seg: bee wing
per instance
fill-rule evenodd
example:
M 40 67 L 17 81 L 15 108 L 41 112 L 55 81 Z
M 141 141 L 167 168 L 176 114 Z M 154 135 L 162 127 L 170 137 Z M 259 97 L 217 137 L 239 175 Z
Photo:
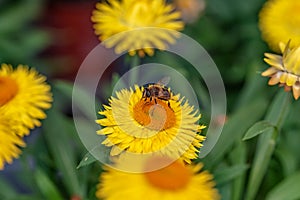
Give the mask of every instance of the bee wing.
M 168 76 L 166 76 L 164 77 L 157 82 L 157 84 L 165 86 L 170 82 L 170 77 Z

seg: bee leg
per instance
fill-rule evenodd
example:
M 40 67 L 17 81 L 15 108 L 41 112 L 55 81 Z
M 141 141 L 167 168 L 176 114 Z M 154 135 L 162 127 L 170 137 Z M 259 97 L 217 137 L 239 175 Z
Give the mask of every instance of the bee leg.
M 168 107 L 171 108 L 170 106 L 170 102 L 168 100 Z
M 152 101 L 152 97 L 150 97 L 150 103 Z
M 155 104 L 157 104 L 157 101 L 155 97 L 154 102 L 155 100 Z

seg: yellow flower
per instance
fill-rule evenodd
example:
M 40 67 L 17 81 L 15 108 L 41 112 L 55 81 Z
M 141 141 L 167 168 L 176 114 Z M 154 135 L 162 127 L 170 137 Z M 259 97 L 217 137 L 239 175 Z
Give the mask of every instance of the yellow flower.
M 46 77 L 38 74 L 38 72 L 33 69 L 29 69 L 28 66 L 19 65 L 14 71 L 11 65 L 2 64 L 0 70 L 0 110 L 4 111 L 13 119 L 18 123 L 14 126 L 18 128 L 17 133 L 22 136 L 29 134 L 29 130 L 41 125 L 40 120 L 46 118 L 46 115 L 43 110 L 51 107 L 52 97 L 50 90 L 50 86 L 46 82 Z
M 204 0 L 174 0 L 174 3 L 179 11 L 181 12 L 182 16 L 182 20 L 187 23 L 192 23 L 196 21 L 201 13 L 204 11 L 206 5 Z
M 15 131 L 12 127 L 15 126 L 15 122 L 5 115 L 1 109 L 0 110 L 0 160 L 0 170 L 4 170 L 4 164 L 7 163 L 11 164 L 14 158 L 18 158 L 22 151 L 18 148 L 23 146 L 24 148 L 25 144 L 21 137 L 17 135 Z
M 134 200 L 139 200 L 143 199 L 152 200 L 180 200 L 187 199 L 216 200 L 220 199 L 218 192 L 214 187 L 213 177 L 208 171 L 201 171 L 203 164 L 191 165 L 185 165 L 178 160 L 163 168 L 154 171 L 139 173 L 129 173 L 110 168 L 106 168 L 106 171 L 101 174 L 99 178 L 100 183 L 97 185 L 96 197 L 100 199 L 111 200 L 127 199 Z M 161 162 L 161 159 L 168 159 L 164 158 L 155 157 L 145 163 L 145 167 L 149 168 L 149 165 L 156 165 L 157 162 Z
M 300 0 L 270 0 L 266 2 L 259 15 L 259 25 L 262 32 L 263 39 L 267 42 L 272 49 L 277 52 L 279 52 L 278 43 L 287 41 L 291 39 L 292 42 L 290 47 L 294 47 L 300 45 L 300 17 L 299 13 L 300 7 Z
M 149 153 L 158 153 L 176 158 L 181 157 L 189 164 L 191 159 L 196 159 L 199 151 L 198 149 L 202 146 L 201 142 L 206 138 L 198 134 L 205 126 L 198 125 L 198 121 L 201 116 L 189 105 L 187 100 L 184 103 L 184 98 L 179 99 L 179 95 L 175 95 L 169 90 L 172 98 L 168 101 L 156 99 L 156 104 L 154 100 L 142 98 L 143 88 L 135 87 L 135 91 L 124 89 L 116 93 L 116 97 L 111 97 L 109 106 L 104 105 L 104 111 L 98 112 L 106 118 L 95 121 L 104 128 L 96 133 L 108 136 L 102 143 L 107 146 L 112 146 L 111 155 L 119 155 L 122 151 L 140 154 Z
M 172 31 L 177 31 L 182 30 L 184 25 L 180 20 L 180 13 L 175 11 L 173 5 L 165 3 L 165 0 L 119 0 L 109 0 L 108 3 L 104 2 L 96 4 L 96 8 L 93 12 L 91 19 L 94 24 L 95 34 L 99 36 L 99 40 L 104 41 L 105 46 L 109 48 L 115 46 L 115 52 L 119 54 L 124 51 L 128 50 L 130 55 L 135 55 L 136 51 L 134 50 L 139 49 L 138 53 L 141 57 L 145 55 L 145 53 L 151 56 L 154 52 L 153 48 L 166 49 L 166 43 L 173 43 L 175 42 L 174 38 L 178 35 Z M 118 37 L 111 37 L 117 33 Z M 105 40 L 109 38 L 106 42 Z
M 285 91 L 293 91 L 293 95 L 296 100 L 299 98 L 300 94 L 300 44 L 298 47 L 290 48 L 288 42 L 286 46 L 284 43 L 280 43 L 280 48 L 283 55 L 278 55 L 269 53 L 265 53 L 266 58 L 263 60 L 267 63 L 272 66 L 262 73 L 262 76 L 268 76 L 272 78 L 267 82 L 271 85 L 280 84 L 280 86 L 284 86 Z

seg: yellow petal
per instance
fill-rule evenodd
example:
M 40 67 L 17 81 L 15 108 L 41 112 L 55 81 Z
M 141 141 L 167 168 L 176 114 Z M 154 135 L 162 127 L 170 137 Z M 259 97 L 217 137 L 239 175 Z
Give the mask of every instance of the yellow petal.
M 300 83 L 298 82 L 297 84 L 293 85 L 293 95 L 296 100 L 299 98 L 300 94 Z
M 288 74 L 287 72 L 283 72 L 280 78 L 280 83 L 286 83 L 287 78 Z
M 275 67 L 271 67 L 266 70 L 267 71 L 262 72 L 262 74 L 260 75 L 265 76 L 270 76 L 279 71 L 277 70 L 279 69 L 273 68 Z
M 264 61 L 271 66 L 276 68 L 280 70 L 285 70 L 285 68 L 283 66 L 281 61 L 279 62 L 275 60 L 267 58 L 264 58 Z
M 279 73 L 274 74 L 270 79 L 268 83 L 270 85 L 275 85 L 279 83 L 281 74 L 283 73 L 281 72 L 277 72 Z
M 123 150 L 116 145 L 114 145 L 111 150 L 110 155 L 112 156 L 119 155 Z
M 281 62 L 282 60 L 282 56 L 281 55 L 277 55 L 272 53 L 264 53 L 264 56 L 269 59 L 273 60 L 277 62 Z
M 297 76 L 292 74 L 288 74 L 286 82 L 287 87 L 288 86 L 293 86 L 296 82 L 298 78 Z
M 281 42 L 280 41 L 279 46 L 281 53 L 284 53 L 286 47 L 285 43 Z

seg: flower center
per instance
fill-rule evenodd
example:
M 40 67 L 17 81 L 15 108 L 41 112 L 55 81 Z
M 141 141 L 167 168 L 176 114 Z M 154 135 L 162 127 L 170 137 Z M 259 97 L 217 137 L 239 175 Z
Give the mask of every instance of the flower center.
M 174 126 L 176 122 L 176 117 L 174 111 L 168 106 L 166 101 L 161 100 L 157 99 L 157 103 L 156 104 L 154 100 L 151 101 L 142 99 L 134 106 L 133 111 L 133 116 L 136 121 L 143 126 L 144 126 L 150 129 L 159 131 L 164 130 L 170 128 Z
M 18 87 L 17 83 L 13 79 L 6 77 L 0 77 L 0 106 L 2 106 L 4 105 L 12 99 L 14 98 L 18 91 Z
M 172 190 L 172 191 L 181 189 L 185 187 L 189 182 L 192 174 L 185 165 L 179 162 L 180 161 L 176 161 L 166 167 L 163 168 L 155 171 L 149 172 L 144 173 L 146 179 L 149 183 L 155 187 L 166 190 Z M 162 157 L 158 158 L 158 157 L 151 160 L 152 162 L 147 163 L 147 168 L 150 167 L 148 168 L 154 167 L 163 163 L 167 162 L 166 158 Z
M 131 7 L 127 10 L 127 16 L 125 17 L 127 20 L 129 26 L 133 28 L 136 28 L 145 27 L 149 26 L 154 19 L 153 20 L 152 13 L 150 13 L 154 11 L 149 10 L 150 6 L 149 3 L 151 3 L 150 1 L 140 0 L 138 2 L 134 2 Z

